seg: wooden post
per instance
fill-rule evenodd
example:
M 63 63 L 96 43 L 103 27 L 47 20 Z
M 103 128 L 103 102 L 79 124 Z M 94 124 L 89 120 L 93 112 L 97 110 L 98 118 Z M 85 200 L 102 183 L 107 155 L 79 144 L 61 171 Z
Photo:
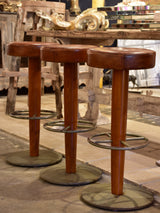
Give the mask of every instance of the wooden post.
M 78 76 L 77 63 L 65 63 L 64 66 L 64 113 L 65 127 L 70 127 L 69 129 L 74 131 L 77 127 L 78 104 Z M 76 159 L 77 139 L 77 133 L 65 133 L 65 143 L 66 163 L 66 172 L 69 173 L 75 173 L 76 171 Z
M 29 60 L 29 89 L 28 93 L 29 107 L 29 117 L 35 117 L 33 116 L 40 117 L 40 113 L 41 97 L 41 62 L 39 57 L 30 57 Z M 30 142 L 30 155 L 31 157 L 38 156 L 39 154 L 39 144 L 40 126 L 40 119 L 31 119 L 29 120 Z
M 127 70 L 115 70 L 113 71 L 112 90 L 112 113 L 111 128 L 112 142 L 112 146 L 120 147 L 124 147 L 120 141 L 125 141 L 126 135 L 127 117 L 128 89 L 128 85 L 129 71 Z M 116 195 L 119 195 L 123 194 L 123 183 L 124 167 L 125 155 L 125 151 L 117 150 L 111 150 L 111 175 L 112 193 Z

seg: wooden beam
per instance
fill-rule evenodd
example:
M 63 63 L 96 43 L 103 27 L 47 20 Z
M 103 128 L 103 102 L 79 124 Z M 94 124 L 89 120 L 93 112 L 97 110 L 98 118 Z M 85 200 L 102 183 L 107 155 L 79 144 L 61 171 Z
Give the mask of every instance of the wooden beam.
M 61 38 L 66 39 L 64 38 L 71 39 L 81 39 L 81 43 L 85 41 L 86 39 L 89 43 L 91 39 L 93 41 L 99 40 L 99 42 L 106 42 L 106 40 L 111 39 L 111 40 L 116 39 L 135 39 L 156 40 L 160 40 L 160 30 L 152 29 L 108 29 L 105 31 L 95 31 L 97 32 L 89 31 L 82 31 L 84 32 L 78 31 L 65 31 L 59 30 L 51 31 L 33 30 L 27 31 L 27 35 L 45 36 L 48 37 Z

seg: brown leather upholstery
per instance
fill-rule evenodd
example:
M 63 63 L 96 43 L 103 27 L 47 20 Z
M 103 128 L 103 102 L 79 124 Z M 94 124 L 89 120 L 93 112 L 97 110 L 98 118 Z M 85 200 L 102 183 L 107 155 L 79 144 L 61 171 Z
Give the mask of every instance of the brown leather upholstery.
M 76 45 L 72 44 L 74 45 L 62 45 L 54 47 L 50 46 L 51 47 L 43 47 L 41 50 L 41 60 L 53 62 L 57 62 L 64 63 L 64 119 L 65 117 L 64 122 L 65 127 L 70 127 L 70 130 L 76 130 L 77 128 L 78 105 L 78 74 L 77 63 L 82 62 L 86 62 L 87 60 L 87 50 L 92 47 L 92 48 L 95 46 L 87 45 Z M 65 133 L 65 143 L 66 165 L 66 172 L 69 173 L 76 173 L 76 155 L 77 137 L 77 133 Z
M 43 46 L 48 46 L 53 45 L 53 43 L 36 42 L 31 42 L 25 41 L 27 42 L 14 42 L 10 43 L 7 47 L 7 54 L 10 55 L 14 56 L 29 57 L 40 57 L 40 48 Z M 55 45 L 59 45 L 58 43 L 54 43 L 54 46 Z
M 134 48 L 130 48 L 112 47 L 106 47 L 102 48 L 96 48 L 88 50 L 88 65 L 93 67 L 102 68 L 115 69 L 119 70 L 128 69 L 126 70 L 135 69 L 146 69 L 154 67 L 155 63 L 155 52 L 151 50 L 146 49 Z
M 29 110 L 29 117 L 34 117 L 32 116 L 40 117 L 41 96 L 41 67 L 40 52 L 40 48 L 43 46 L 58 45 L 58 44 L 38 42 L 29 42 L 25 41 L 27 42 L 12 42 L 7 46 L 8 55 L 24 57 L 28 57 L 29 83 L 28 89 Z M 40 124 L 40 120 L 35 119 L 31 120 L 33 119 L 29 120 L 30 140 L 30 156 L 38 156 L 39 154 L 39 140 Z
M 154 67 L 155 63 L 155 52 L 151 50 L 146 49 L 132 48 L 108 47 L 102 48 L 94 48 L 88 50 L 88 60 L 87 62 L 89 66 L 100 68 L 107 68 L 113 70 L 112 77 L 112 101 L 111 124 L 111 130 L 112 146 L 121 147 L 125 146 L 120 142 L 126 140 L 127 118 L 128 93 L 129 69 L 146 69 Z M 123 195 L 123 180 L 124 172 L 125 150 L 111 150 L 111 177 L 112 193 L 116 195 Z
M 72 44 L 68 45 L 62 45 L 55 47 L 52 48 L 52 46 L 48 47 L 43 47 L 42 50 L 41 55 L 41 59 L 44 60 L 52 62 L 69 63 L 75 63 L 86 62 L 87 60 L 87 49 L 95 47 L 92 45 L 77 45 Z

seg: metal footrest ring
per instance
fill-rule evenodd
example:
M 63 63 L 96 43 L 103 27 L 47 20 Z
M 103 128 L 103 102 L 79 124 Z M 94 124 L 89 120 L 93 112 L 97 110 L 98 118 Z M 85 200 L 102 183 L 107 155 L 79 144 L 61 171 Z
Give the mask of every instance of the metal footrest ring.
M 140 149 L 146 147 L 149 143 L 148 139 L 142 136 L 137 135 L 135 134 L 131 134 L 127 133 L 126 135 L 130 137 L 126 138 L 126 141 L 121 141 L 121 144 L 124 146 L 118 147 L 110 145 L 107 145 L 113 141 L 111 139 L 107 140 L 95 140 L 97 141 L 93 140 L 93 139 L 97 137 L 103 137 L 101 136 L 105 137 L 103 136 L 111 137 L 111 134 L 109 133 L 100 133 L 102 134 L 97 134 L 92 136 L 88 138 L 88 142 L 93 145 L 97 147 L 105 149 L 117 150 L 121 151 L 119 150 L 133 150 Z M 134 141 L 136 140 L 143 141 L 138 145 L 134 145 L 132 146 L 127 143 L 128 142 Z
M 19 119 L 26 119 L 33 120 L 48 119 L 56 116 L 56 112 L 48 110 L 41 110 L 40 115 L 40 117 L 35 116 L 37 115 L 30 117 L 29 116 L 29 111 L 27 110 L 23 110 L 19 111 L 15 111 L 11 113 L 10 114 L 11 117 Z
M 77 123 L 77 129 L 75 130 L 70 130 L 70 126 L 66 127 L 64 127 L 64 121 L 60 120 L 61 121 L 49 122 L 44 124 L 43 127 L 48 130 L 50 131 L 64 133 L 77 133 L 90 131 L 96 128 L 96 126 L 91 122 L 87 121 L 83 121 L 79 120 Z

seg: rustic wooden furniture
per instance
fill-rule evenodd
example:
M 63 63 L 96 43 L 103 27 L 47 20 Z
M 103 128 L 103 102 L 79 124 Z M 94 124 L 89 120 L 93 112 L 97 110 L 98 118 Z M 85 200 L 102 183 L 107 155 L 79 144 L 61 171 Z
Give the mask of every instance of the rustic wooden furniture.
M 60 14 L 64 17 L 62 18 L 65 19 L 65 11 L 66 7 L 65 3 L 59 2 L 55 2 L 37 1 L 23 1 L 22 4 L 22 10 L 21 19 L 23 24 L 26 24 L 26 29 L 28 28 L 27 25 L 28 20 L 27 16 L 30 14 L 32 14 L 32 20 L 33 18 L 32 26 L 31 24 L 32 29 L 37 30 L 38 27 L 45 27 L 45 23 L 42 21 L 40 24 L 40 19 L 36 14 L 38 11 L 45 15 L 46 15 L 50 16 L 53 13 Z M 33 36 L 33 41 L 36 41 L 36 36 Z
M 26 67 L 20 67 L 21 61 L 20 57 L 13 57 L 7 56 L 7 43 L 15 41 L 21 42 L 19 41 L 24 41 L 25 37 L 25 32 L 30 29 L 36 30 L 40 27 L 46 26 L 45 22 L 40 20 L 40 18 L 36 16 L 36 11 L 40 11 L 47 15 L 52 15 L 50 14 L 54 12 L 62 15 L 65 20 L 65 16 L 66 8 L 65 3 L 59 2 L 34 1 L 33 1 L 22 1 L 22 7 L 19 8 L 18 12 L 13 13 L 5 12 L 0 13 L 0 23 L 2 46 L 2 68 L 3 68 L 1 77 L 5 78 L 9 78 L 9 87 L 7 84 L 8 91 L 6 107 L 6 114 L 12 113 L 15 109 L 16 97 L 18 85 L 18 81 L 19 77 L 27 77 Z M 50 79 L 50 87 L 53 83 L 55 87 L 56 105 L 58 113 L 57 117 L 62 117 L 62 109 L 61 104 L 62 106 L 60 95 L 61 91 L 61 87 L 59 77 L 59 73 L 56 66 L 43 66 L 42 71 L 42 94 L 44 90 L 43 82 L 44 84 L 44 79 Z M 36 41 L 37 36 L 33 36 L 31 40 Z M 44 41 L 42 37 L 41 41 L 50 42 L 48 39 L 44 39 Z M 27 86 L 27 83 L 24 85 L 22 86 Z M 14 71 L 20 71 L 18 73 Z
M 64 63 L 64 122 L 60 121 L 53 122 L 47 123 L 44 126 L 47 130 L 60 132 L 65 133 L 65 157 L 66 165 L 60 166 L 62 165 L 51 167 L 42 172 L 40 176 L 43 180 L 54 184 L 65 185 L 81 185 L 86 184 L 97 181 L 101 176 L 102 172 L 98 169 L 84 163 L 76 165 L 77 137 L 77 132 L 83 132 L 88 131 L 94 129 L 94 125 L 89 122 L 77 121 L 78 111 L 78 71 L 77 67 L 78 63 L 86 62 L 87 58 L 87 50 L 92 46 L 88 45 L 62 45 L 55 47 L 43 47 L 41 51 L 41 60 L 60 63 Z M 60 125 L 60 129 L 58 128 Z
M 10 59 L 7 55 L 7 50 L 6 45 L 7 47 L 8 42 L 10 42 L 14 40 L 15 31 L 16 27 L 17 15 L 16 13 L 9 13 L 2 12 L 4 13 L 0 13 L 0 23 L 1 39 L 1 44 L 2 50 L 1 54 L 2 58 L 2 65 L 3 69 L 8 69 L 10 64 Z
M 62 155 L 56 152 L 43 150 L 41 152 L 39 149 L 40 124 L 40 119 L 43 119 L 55 116 L 55 114 L 53 111 L 41 110 L 41 71 L 40 48 L 43 46 L 50 46 L 52 43 L 30 42 L 13 42 L 8 45 L 8 55 L 24 57 L 28 57 L 29 71 L 29 90 L 28 94 L 29 106 L 29 114 L 25 111 L 19 112 L 21 111 L 13 112 L 11 115 L 16 118 L 30 119 L 29 120 L 30 151 L 22 151 L 10 154 L 7 158 L 8 162 L 14 165 L 21 166 L 35 167 L 36 166 L 45 166 L 57 163 L 61 161 Z M 57 45 L 56 43 L 51 45 Z
M 1 38 L 1 42 L 2 52 L 1 50 L 2 62 L 1 71 L 2 71 L 14 70 L 14 68 L 17 68 L 17 64 L 19 63 L 19 59 L 11 57 L 7 55 L 7 45 L 9 42 L 16 41 L 18 37 L 19 42 L 21 39 L 21 31 L 17 32 L 19 29 L 19 27 L 17 27 L 17 13 L 13 13 L 1 12 L 0 15 L 0 22 Z M 16 85 L 15 87 L 16 83 L 15 77 L 11 76 L 9 79 L 9 88 L 7 84 L 8 92 L 6 108 L 6 111 L 7 115 L 9 110 L 13 111 L 12 109 L 14 108 L 15 104 L 15 98 L 17 90 Z M 3 79 L 4 74 L 3 76 L 2 72 L 1 73 Z
M 50 31 L 32 30 L 27 32 L 28 35 L 34 35 L 47 37 L 51 37 L 61 39 L 65 43 L 84 44 L 88 44 L 100 46 L 111 46 L 115 39 L 123 39 L 150 40 L 160 40 L 160 31 L 156 29 L 108 29 L 105 31 L 99 31 L 95 32 L 87 31 L 82 32 L 78 31 L 59 31 L 61 30 Z M 111 90 L 109 89 L 99 88 L 100 72 L 93 72 L 93 70 L 89 70 L 88 74 L 82 75 L 82 78 L 87 79 L 88 81 L 87 85 L 90 85 L 89 88 L 85 89 L 79 91 L 79 99 L 82 101 L 88 102 L 89 108 L 87 111 L 87 119 L 89 120 L 93 119 L 93 113 L 94 115 L 94 120 L 97 120 L 98 111 L 99 107 L 98 108 L 98 103 L 110 105 L 111 103 Z M 158 116 L 160 113 L 159 105 L 160 103 L 160 98 L 156 97 L 138 93 L 129 93 L 128 109 L 139 112 L 141 115 L 144 113 L 156 115 Z M 96 107 L 94 107 L 94 112 L 92 109 L 93 103 L 95 103 Z M 95 97 L 93 102 L 93 96 Z M 92 115 L 92 118 L 89 116 Z
M 60 38 L 66 40 L 71 43 L 78 43 L 80 42 L 84 44 L 101 45 L 106 45 L 110 44 L 108 42 L 112 43 L 115 39 L 134 39 L 138 40 L 142 39 L 149 40 L 160 40 L 160 31 L 156 29 L 110 29 L 110 28 L 105 31 L 95 31 L 97 32 L 91 31 L 83 31 L 85 32 L 77 31 L 65 31 L 57 30 L 53 31 L 33 30 L 27 31 L 28 36 L 29 35 L 44 36 L 49 37 Z
M 22 17 L 20 18 L 22 22 L 25 26 L 24 31 L 26 31 L 29 27 L 29 19 L 26 17 L 32 16 L 32 24 L 30 27 L 35 30 L 39 28 L 48 27 L 49 23 L 45 20 L 41 20 L 36 14 L 36 11 L 39 11 L 45 15 L 46 15 L 50 16 L 52 13 L 61 14 L 61 18 L 62 16 L 65 21 L 66 17 L 66 4 L 62 2 L 36 1 L 23 1 L 22 4 Z M 50 85 L 54 87 L 56 103 L 56 106 L 57 118 L 63 118 L 62 111 L 61 88 L 61 79 L 59 71 L 59 66 L 56 64 L 51 63 L 53 64 L 47 64 L 47 66 L 43 66 L 42 69 L 42 73 L 41 77 L 42 83 L 42 89 L 41 93 L 43 96 L 44 92 L 45 81 L 48 79 L 48 82 L 50 79 Z M 56 41 L 55 40 L 51 38 L 41 37 L 41 41 L 44 42 L 52 42 L 56 43 Z M 37 37 L 38 36 L 32 36 L 32 40 L 36 42 Z M 47 69 L 44 68 L 48 68 L 48 72 Z
M 111 47 L 107 48 L 96 48 L 88 50 L 88 65 L 92 67 L 104 68 L 113 69 L 112 92 L 112 102 L 111 125 L 111 146 L 103 146 L 108 141 L 101 141 L 97 139 L 98 141 L 92 140 L 105 135 L 96 135 L 90 138 L 89 137 L 89 142 L 94 145 L 98 147 L 111 149 L 111 189 L 106 185 L 102 187 L 100 186 L 99 190 L 97 190 L 98 186 L 92 186 L 84 190 L 81 197 L 85 202 L 89 204 L 97 207 L 115 211 L 129 210 L 134 209 L 140 209 L 152 204 L 153 200 L 152 195 L 136 187 L 131 188 L 130 184 L 125 184 L 124 191 L 123 188 L 124 164 L 125 158 L 125 152 L 129 147 L 126 140 L 135 140 L 135 137 L 128 139 L 126 134 L 127 122 L 127 111 L 128 93 L 128 89 L 129 69 L 143 69 L 150 68 L 154 67 L 155 63 L 155 52 L 151 50 L 136 48 L 126 48 Z M 136 149 L 141 148 L 143 146 L 135 145 L 129 149 Z M 146 139 L 144 139 L 144 147 L 148 143 Z M 95 199 L 98 193 L 100 199 Z M 133 196 L 129 191 L 134 191 Z M 117 204 L 121 200 L 122 204 Z M 104 193 L 106 195 L 105 199 Z M 142 140 L 142 136 L 140 139 Z

